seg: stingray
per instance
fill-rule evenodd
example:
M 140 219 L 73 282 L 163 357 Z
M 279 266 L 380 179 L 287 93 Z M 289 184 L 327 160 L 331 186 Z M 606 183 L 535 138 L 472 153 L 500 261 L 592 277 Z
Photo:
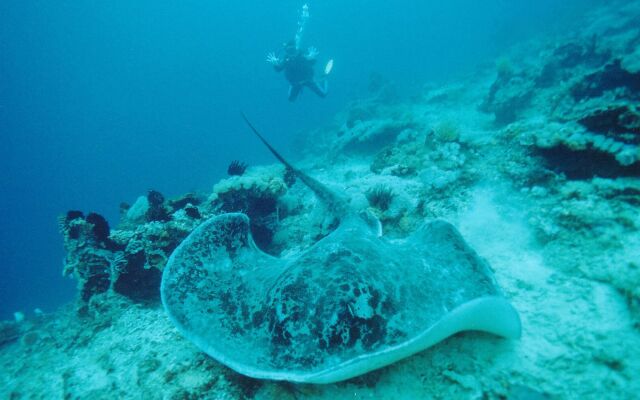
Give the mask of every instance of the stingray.
M 250 128 L 275 156 L 315 193 L 339 221 L 338 228 L 302 252 L 280 258 L 266 254 L 256 246 L 251 236 L 249 218 L 243 213 L 228 213 L 212 217 L 196 228 L 172 253 L 163 272 L 161 287 L 162 302 L 169 317 L 181 334 L 210 356 L 241 374 L 256 378 L 309 383 L 329 383 L 348 379 L 385 366 L 423 350 L 458 332 L 469 330 L 483 331 L 508 338 L 519 338 L 521 330 L 519 314 L 501 293 L 490 267 L 465 241 L 453 225 L 442 220 L 428 221 L 407 238 L 392 240 L 381 236 L 380 223 L 372 214 L 351 209 L 348 201 L 318 181 L 287 162 L 244 117 Z

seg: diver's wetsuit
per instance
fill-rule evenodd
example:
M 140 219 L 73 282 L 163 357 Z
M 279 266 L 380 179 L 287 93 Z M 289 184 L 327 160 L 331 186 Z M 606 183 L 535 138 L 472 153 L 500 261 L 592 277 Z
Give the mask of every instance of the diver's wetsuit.
M 322 87 L 314 80 L 314 72 L 313 67 L 316 60 L 308 57 L 300 52 L 293 54 L 289 54 L 279 63 L 274 65 L 275 70 L 279 72 L 284 70 L 284 75 L 290 84 L 288 100 L 293 101 L 296 99 L 303 87 L 307 87 L 319 96 L 323 98 L 327 95 L 326 80 L 323 82 Z

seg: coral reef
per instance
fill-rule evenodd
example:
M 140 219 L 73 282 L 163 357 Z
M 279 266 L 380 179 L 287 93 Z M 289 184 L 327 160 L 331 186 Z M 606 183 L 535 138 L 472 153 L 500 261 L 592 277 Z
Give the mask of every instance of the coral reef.
M 148 207 L 145 214 L 146 221 L 159 221 L 164 222 L 169 221 L 171 217 L 167 208 L 164 203 L 165 203 L 165 199 L 163 195 L 159 192 L 154 190 L 149 190 L 147 195 L 147 199 Z
M 100 215 L 96 213 L 89 213 L 85 219 L 87 223 L 93 225 L 92 231 L 93 235 L 98 242 L 105 243 L 108 239 L 110 233 L 110 229 L 108 223 L 105 218 Z
M 487 95 L 480 107 L 481 111 L 493 113 L 495 117 L 495 122 L 500 125 L 508 124 L 517 120 L 525 109 L 529 106 L 532 99 L 535 86 L 535 77 L 530 75 L 528 71 L 514 71 L 509 67 L 502 65 L 498 70 L 497 77 L 491 86 Z
M 308 149 L 313 148 L 318 154 L 329 154 L 335 157 L 341 154 L 366 155 L 394 142 L 400 133 L 408 129 L 417 129 L 421 122 L 416 119 L 415 115 L 402 107 L 390 106 L 377 96 L 372 98 L 356 101 L 350 104 L 345 111 L 337 117 L 337 129 L 327 137 L 325 132 L 320 131 L 309 139 L 316 145 L 307 145 Z
M 186 208 L 190 205 L 195 207 L 202 203 L 202 199 L 197 194 L 193 193 L 188 193 L 178 197 L 174 199 L 169 199 L 168 204 L 171 208 L 173 212 Z
M 197 207 L 188 202 L 180 201 L 172 203 L 174 207 L 185 205 L 171 214 L 163 196 L 158 191 L 150 191 L 147 197 L 141 196 L 128 211 L 124 214 L 120 229 L 110 230 L 107 221 L 101 216 L 92 212 L 85 219 L 80 211 L 71 211 L 65 216 L 60 218 L 60 227 L 63 234 L 66 254 L 63 274 L 74 276 L 78 282 L 81 303 L 80 308 L 84 309 L 86 304 L 94 295 L 110 291 L 114 291 L 133 299 L 143 301 L 158 299 L 161 272 L 171 252 L 190 231 L 196 226 L 201 215 Z
M 276 228 L 279 221 L 278 198 L 287 192 L 287 186 L 281 177 L 282 173 L 280 169 L 272 170 L 261 168 L 255 168 L 240 176 L 235 176 L 221 181 L 215 185 L 209 201 L 215 212 L 243 212 L 250 217 L 252 234 L 257 245 L 268 252 Z
M 60 228 L 65 238 L 64 247 L 66 252 L 65 265 L 63 271 L 64 276 L 73 274 L 77 281 L 80 289 L 81 300 L 88 301 L 93 295 L 107 291 L 111 284 L 110 265 L 111 249 L 106 249 L 106 243 L 109 239 L 109 227 L 104 218 L 94 213 L 89 214 L 86 220 L 79 211 L 69 211 L 66 216 L 60 218 Z
M 533 119 L 538 127 L 532 138 L 522 138 L 536 148 L 552 167 L 567 174 L 570 179 L 584 179 L 596 176 L 640 176 L 640 136 L 639 131 L 640 121 L 637 105 L 640 98 L 640 73 L 633 69 L 634 62 L 622 62 L 634 58 L 637 36 L 620 37 L 616 46 L 608 46 L 607 31 L 595 26 L 590 29 L 585 29 L 581 37 L 573 38 L 542 52 L 542 60 L 527 62 L 521 65 L 500 69 L 481 106 L 482 111 L 494 113 L 496 124 L 505 125 Z M 525 129 L 529 135 L 530 129 Z
M 60 219 L 60 227 L 63 234 L 66 253 L 64 275 L 73 275 L 78 282 L 81 303 L 78 308 L 84 313 L 88 303 L 93 296 L 112 291 L 139 302 L 158 301 L 161 273 L 171 253 L 184 238 L 198 225 L 201 219 L 222 212 L 244 212 L 252 218 L 252 231 L 258 245 L 269 248 L 278 222 L 278 198 L 286 192 L 286 186 L 280 177 L 281 169 L 273 170 L 256 169 L 253 174 L 233 177 L 216 185 L 213 193 L 206 203 L 193 193 L 167 201 L 160 192 L 151 189 L 146 196 L 141 196 L 123 214 L 118 229 L 111 231 L 106 220 L 96 213 L 90 213 L 85 217 L 81 211 L 70 211 Z

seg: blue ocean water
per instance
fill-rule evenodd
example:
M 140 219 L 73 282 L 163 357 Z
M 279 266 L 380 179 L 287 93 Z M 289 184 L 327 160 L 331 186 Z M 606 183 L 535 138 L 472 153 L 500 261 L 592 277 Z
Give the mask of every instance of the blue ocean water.
M 294 136 L 326 123 L 351 100 L 363 95 L 374 72 L 394 82 L 404 95 L 426 83 L 469 73 L 479 64 L 489 60 L 501 50 L 542 30 L 560 29 L 596 1 L 486 1 L 458 0 L 447 2 L 423 1 L 309 1 L 310 15 L 302 45 L 318 47 L 321 62 L 335 58 L 329 97 L 320 100 L 307 91 L 294 104 L 286 101 L 287 84 L 265 61 L 266 54 L 294 35 L 303 1 L 172 2 L 138 1 L 134 2 L 44 1 L 29 0 L 0 3 L 0 157 L 0 222 L 0 318 L 9 318 L 14 311 L 38 308 L 49 311 L 75 297 L 75 281 L 62 278 L 63 240 L 58 233 L 57 216 L 71 209 L 99 212 L 115 227 L 121 202 L 131 202 L 152 187 L 169 197 L 193 190 L 209 191 L 214 183 L 225 175 L 228 162 L 237 158 L 250 164 L 271 163 L 272 159 L 248 132 L 240 118 L 240 110 L 245 110 L 278 147 L 289 153 Z

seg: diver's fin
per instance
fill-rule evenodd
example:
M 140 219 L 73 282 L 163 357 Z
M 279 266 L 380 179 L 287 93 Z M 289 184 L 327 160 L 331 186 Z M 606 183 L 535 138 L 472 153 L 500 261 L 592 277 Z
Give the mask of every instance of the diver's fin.
M 294 166 L 281 156 L 266 140 L 257 130 L 248 119 L 244 112 L 241 112 L 243 118 L 249 127 L 253 132 L 271 152 L 285 167 L 289 169 L 323 201 L 325 202 L 327 206 L 337 214 L 336 216 L 340 217 L 346 213 L 348 208 L 347 202 L 343 200 L 335 193 L 323 184 L 305 173 Z
M 325 76 L 330 74 L 333 68 L 334 60 L 332 59 L 330 59 L 325 66 L 324 70 L 324 74 Z

